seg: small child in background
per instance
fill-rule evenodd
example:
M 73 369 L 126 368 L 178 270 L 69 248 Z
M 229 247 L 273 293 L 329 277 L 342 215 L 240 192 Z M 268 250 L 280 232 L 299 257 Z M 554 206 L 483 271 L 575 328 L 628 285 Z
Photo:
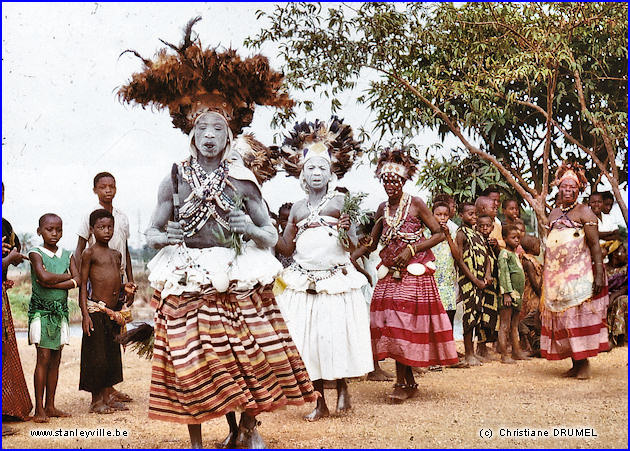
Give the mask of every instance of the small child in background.
M 518 203 L 515 199 L 505 199 L 502 204 L 502 211 L 505 218 L 503 224 L 507 225 L 512 224 L 518 219 L 520 219 L 520 209 Z
M 452 237 L 447 223 L 450 218 L 450 209 L 448 203 L 437 201 L 433 203 L 432 210 L 435 217 L 441 227 L 446 239 L 432 248 L 435 259 L 436 268 L 434 275 L 441 301 L 452 325 L 453 327 L 456 310 L 457 292 L 457 274 L 455 258 L 461 258 L 453 240 L 456 239 L 456 232 Z
M 532 346 L 533 341 L 526 336 L 532 329 L 533 324 L 528 324 L 532 321 L 525 321 L 528 316 L 531 312 L 538 312 L 540 301 L 542 282 L 542 265 L 536 258 L 540 253 L 540 240 L 532 235 L 525 235 L 520 242 L 524 252 L 520 256 L 521 261 L 525 275 L 525 286 L 523 294 L 523 301 L 519 318 L 519 323 L 521 323 L 525 322 L 524 326 L 528 327 L 526 334 L 521 333 L 522 328 L 519 324 L 519 331 L 521 344 L 521 349 L 530 352 L 531 356 L 537 351 Z M 530 318 L 532 320 L 536 318 Z
M 483 307 L 483 292 L 485 284 L 487 252 L 484 238 L 474 229 L 477 219 L 475 206 L 468 202 L 459 203 L 459 212 L 462 222 L 456 236 L 457 249 L 461 250 L 461 259 L 456 259 L 460 269 L 458 280 L 461 298 L 464 304 L 464 308 L 462 321 L 465 352 L 464 361 L 471 366 L 480 366 L 481 362 L 475 354 L 473 346 L 473 332 L 479 331 Z
M 525 275 L 525 286 L 523 296 L 523 303 L 521 309 L 521 319 L 525 317 L 529 312 L 538 308 L 540 303 L 541 290 L 542 284 L 542 265 L 536 258 L 540 253 L 540 241 L 537 237 L 530 235 L 525 235 L 521 240 L 521 245 L 524 252 L 520 255 L 520 259 Z
M 511 364 L 518 360 L 524 360 L 529 359 L 520 348 L 520 344 L 518 332 L 518 319 L 520 312 L 525 283 L 525 275 L 520 260 L 515 252 L 520 242 L 520 233 L 515 225 L 507 225 L 502 228 L 502 232 L 506 247 L 500 250 L 498 260 L 500 293 L 502 297 L 499 304 L 500 323 L 499 336 L 499 350 L 501 354 L 501 362 Z M 508 357 L 508 334 L 512 345 L 512 357 Z
M 69 290 L 77 287 L 80 282 L 78 270 L 71 252 L 58 247 L 57 244 L 63 233 L 63 225 L 60 216 L 48 212 L 40 218 L 37 232 L 43 239 L 43 245 L 30 250 L 32 293 L 28 314 L 28 332 L 29 344 L 35 344 L 37 351 L 37 358 L 34 376 L 35 400 L 35 414 L 32 420 L 37 423 L 47 423 L 50 417 L 69 417 L 71 415 L 55 408 L 55 394 L 58 380 L 61 355 L 63 346 L 69 343 L 69 316 L 67 299 Z M 44 391 L 47 395 L 44 406 Z
M 81 365 L 79 389 L 90 392 L 92 396 L 90 412 L 101 414 L 111 413 L 116 410 L 129 410 L 115 394 L 113 386 L 123 381 L 120 344 L 115 341 L 115 337 L 120 333 L 120 327 L 126 323 L 125 315 L 119 311 L 119 295 L 124 288 L 125 296 L 134 294 L 136 287 L 132 282 L 122 285 L 121 263 L 122 255 L 119 251 L 109 248 L 108 244 L 114 234 L 114 216 L 106 209 L 99 209 L 92 212 L 89 217 L 90 231 L 96 242 L 83 252 L 81 259 L 81 275 L 80 306 L 83 318 L 83 336 L 81 350 Z M 91 291 L 88 298 L 87 282 L 91 282 Z
M 496 342 L 498 337 L 499 325 L 498 273 L 497 258 L 500 249 L 495 240 L 492 240 L 491 235 L 494 228 L 494 221 L 492 217 L 487 215 L 482 212 L 478 217 L 476 226 L 476 230 L 483 236 L 486 249 L 486 271 L 484 279 L 486 285 L 483 291 L 483 300 L 482 315 L 481 319 L 477 344 L 477 355 L 483 361 L 499 360 L 491 354 L 487 344 Z
M 498 205 L 498 201 L 486 196 L 482 196 L 476 199 L 475 204 L 477 215 L 490 216 L 493 222 L 493 229 L 490 235 L 489 240 L 492 246 L 504 247 L 505 245 L 502 238 L 502 231 L 501 233 L 502 226 L 497 217 L 496 219 Z

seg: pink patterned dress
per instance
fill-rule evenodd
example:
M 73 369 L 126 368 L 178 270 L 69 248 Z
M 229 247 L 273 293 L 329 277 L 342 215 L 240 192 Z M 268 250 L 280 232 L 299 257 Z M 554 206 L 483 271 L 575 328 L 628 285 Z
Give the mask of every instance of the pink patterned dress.
M 605 320 L 608 301 L 608 287 L 604 286 L 599 293 L 593 294 L 592 287 L 594 278 L 591 255 L 586 242 L 583 226 L 572 221 L 565 215 L 551 224 L 546 246 L 543 274 L 543 285 L 541 315 L 542 327 L 540 343 L 541 356 L 549 360 L 558 360 L 570 357 L 576 361 L 595 356 L 599 353 L 608 349 L 608 332 Z

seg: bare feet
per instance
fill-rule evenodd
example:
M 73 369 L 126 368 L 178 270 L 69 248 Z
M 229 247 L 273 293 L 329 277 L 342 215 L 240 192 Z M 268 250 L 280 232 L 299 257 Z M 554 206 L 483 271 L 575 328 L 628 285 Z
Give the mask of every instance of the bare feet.
M 517 362 L 511 358 L 508 354 L 505 354 L 501 356 L 501 363 L 508 364 L 514 364 Z
M 428 370 L 426 368 L 420 367 L 412 367 L 412 372 L 419 376 L 424 376 L 425 372 L 426 374 Z
M 466 362 L 464 360 L 460 360 L 458 363 L 451 365 L 448 366 L 448 368 L 457 369 L 470 368 L 470 365 Z
M 46 409 L 45 407 L 45 412 L 48 417 L 57 417 L 64 418 L 71 417 L 71 414 L 62 411 L 54 407 L 47 407 Z
M 244 413 L 241 416 L 238 432 L 235 444 L 236 447 L 248 449 L 267 449 L 264 441 L 256 428 L 261 423 L 254 418 Z
M 112 397 L 108 403 L 107 401 L 107 405 L 113 409 L 117 411 L 128 411 L 129 409 L 126 405 L 118 401 L 113 398 Z
M 112 388 L 113 392 L 112 390 L 111 396 L 115 398 L 117 400 L 115 401 L 124 402 L 132 402 L 133 400 L 128 394 L 124 393 Z
M 329 410 L 326 404 L 319 397 L 317 403 L 317 404 L 315 409 L 310 413 L 304 417 L 305 420 L 311 422 L 316 421 L 322 418 L 330 416 Z
M 579 380 L 585 380 L 590 379 L 591 375 L 589 362 L 585 359 L 578 367 L 578 369 L 575 377 Z M 583 361 L 579 361 L 577 362 L 581 362 Z
M 104 414 L 110 414 L 115 412 L 115 410 L 106 404 L 101 400 L 91 404 L 89 412 L 91 413 Z
M 408 385 L 406 384 L 400 384 L 396 383 L 398 384 L 394 384 L 394 390 L 389 396 L 390 400 L 395 403 L 401 403 L 415 396 L 417 392 L 417 384 Z
M 531 360 L 531 356 L 530 358 L 528 355 L 521 351 L 519 351 L 515 353 L 513 351 L 512 355 L 512 359 L 517 360 Z
M 561 376 L 567 378 L 576 377 L 578 369 L 575 365 L 573 367 L 564 373 Z
M 345 413 L 351 409 L 350 396 L 348 392 L 347 385 L 344 383 L 342 387 L 338 391 L 337 405 L 336 412 L 339 413 Z
M 236 441 L 237 431 L 230 431 L 227 436 L 218 446 L 218 448 L 225 449 L 234 449 L 236 445 Z
M 465 356 L 463 361 L 469 365 L 470 366 L 481 366 L 482 362 L 478 359 L 476 355 L 472 354 Z
M 393 380 L 393 375 L 392 375 L 381 368 L 377 367 L 374 371 L 368 373 L 367 378 L 368 381 L 389 381 Z
M 49 422 L 49 418 L 45 411 L 45 410 L 38 411 L 36 410 L 34 415 L 32 419 L 33 422 L 38 423 L 47 423 Z

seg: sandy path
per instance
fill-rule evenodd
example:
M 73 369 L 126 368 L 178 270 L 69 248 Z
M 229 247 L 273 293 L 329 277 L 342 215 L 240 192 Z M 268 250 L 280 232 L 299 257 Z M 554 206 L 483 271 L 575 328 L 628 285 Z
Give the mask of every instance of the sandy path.
M 442 372 L 430 372 L 419 378 L 420 394 L 403 405 L 389 405 L 386 395 L 391 389 L 391 383 L 352 381 L 350 387 L 354 409 L 346 417 L 332 417 L 311 425 L 301 419 L 311 406 L 293 407 L 260 416 L 262 423 L 260 430 L 270 448 L 453 448 L 457 447 L 488 448 L 508 447 L 515 448 L 626 448 L 628 444 L 627 364 L 628 355 L 626 346 L 592 359 L 593 379 L 585 381 L 563 379 L 558 376 L 569 367 L 569 361 L 549 362 L 538 359 L 509 366 L 493 363 L 470 369 L 447 369 Z M 183 448 L 189 446 L 186 426 L 147 420 L 150 362 L 128 353 L 123 357 L 125 381 L 118 387 L 135 398 L 129 411 L 100 416 L 88 413 L 90 394 L 77 390 L 79 377 L 80 338 L 73 337 L 63 356 L 57 399 L 58 407 L 74 414 L 71 419 L 54 419 L 45 426 L 30 422 L 10 424 L 19 431 L 17 435 L 3 438 L 3 448 Z M 593 428 L 597 438 L 498 438 L 500 427 L 543 429 L 553 435 L 553 427 Z M 31 438 L 28 431 L 43 428 L 55 430 L 59 428 L 75 429 L 117 428 L 128 432 L 128 438 Z M 225 421 L 217 419 L 203 425 L 204 445 L 211 448 L 228 433 Z M 20 339 L 20 350 L 31 395 L 35 350 Z M 495 436 L 491 439 L 481 439 L 478 432 L 481 428 L 490 428 Z M 326 390 L 329 406 L 336 405 L 335 391 Z M 382 366 L 393 372 L 393 362 L 389 360 Z

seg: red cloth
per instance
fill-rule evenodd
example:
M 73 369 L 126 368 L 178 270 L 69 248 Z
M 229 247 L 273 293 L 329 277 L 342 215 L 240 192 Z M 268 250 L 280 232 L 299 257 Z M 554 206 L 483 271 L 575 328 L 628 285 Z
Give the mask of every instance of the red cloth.
M 3 334 L 2 347 L 2 415 L 8 415 L 22 419 L 27 419 L 32 408 L 32 404 L 26 383 L 19 354 L 8 296 L 3 282 L 2 294 L 3 302 L 2 306 L 3 310 L 2 321 Z
M 553 312 L 547 309 L 541 310 L 541 318 L 542 326 L 540 344 L 541 356 L 549 360 L 560 360 L 570 357 L 576 361 L 595 356 L 600 352 L 608 351 L 608 330 L 605 318 L 609 301 L 608 288 L 604 287 L 597 296 L 578 305 L 561 312 Z
M 370 310 L 370 323 L 373 353 L 376 359 L 392 358 L 403 364 L 416 367 L 424 367 L 432 365 L 448 365 L 457 363 L 458 359 L 451 324 L 440 299 L 436 284 L 432 275 L 415 276 L 403 271 L 401 279 L 393 279 L 391 274 L 380 280 L 375 287 Z

